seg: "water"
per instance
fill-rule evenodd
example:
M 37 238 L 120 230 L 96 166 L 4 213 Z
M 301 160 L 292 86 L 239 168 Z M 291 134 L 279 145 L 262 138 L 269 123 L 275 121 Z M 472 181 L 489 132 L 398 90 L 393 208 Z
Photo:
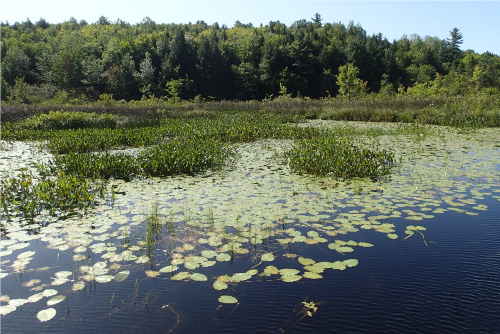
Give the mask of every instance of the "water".
M 487 202 L 497 209 L 488 211 L 479 218 L 452 213 L 447 214 L 431 227 L 426 235 L 429 246 L 425 246 L 421 237 L 416 235 L 403 242 L 399 240 L 392 241 L 381 235 L 370 239 L 378 247 L 356 250 L 356 257 L 360 262 L 359 266 L 342 271 L 328 271 L 320 281 L 303 279 L 295 283 L 283 283 L 275 277 L 259 278 L 236 284 L 231 292 L 240 302 L 239 306 L 225 305 L 219 308 L 218 297 L 221 293 L 211 288 L 212 282 L 177 282 L 162 278 L 141 281 L 137 300 L 131 301 L 136 281 L 129 279 L 119 284 L 91 284 L 83 291 L 68 294 L 67 302 L 55 305 L 58 312 L 57 319 L 42 325 L 35 316 L 40 307 L 25 305 L 19 310 L 2 318 L 2 330 L 7 333 L 39 331 L 50 333 L 131 332 L 146 333 L 165 333 L 172 329 L 179 333 L 258 332 L 277 332 L 280 328 L 289 332 L 390 332 L 491 333 L 499 330 L 500 320 L 500 230 L 498 205 L 491 199 Z M 319 248 L 304 250 L 293 248 L 289 250 L 320 260 L 327 260 L 332 257 Z M 2 282 L 2 292 L 7 291 L 12 295 L 20 290 L 19 281 L 30 279 L 30 274 L 25 277 L 11 278 L 12 282 Z M 304 300 L 318 303 L 318 311 L 309 317 L 297 314 Z M 240 260 L 226 265 L 237 271 L 245 271 L 253 262 Z M 276 267 L 298 267 L 292 259 L 282 258 Z M 217 275 L 217 270 L 204 271 L 207 276 Z
M 16 244 L 29 243 L 28 247 L 2 255 L 2 271 L 9 274 L 2 279 L 1 292 L 11 299 L 26 298 L 38 292 L 22 284 L 38 278 L 43 289 L 55 289 L 67 298 L 59 304 L 47 307 L 48 296 L 34 303 L 26 303 L 2 318 L 1 329 L 6 333 L 61 333 L 122 332 L 126 333 L 341 332 L 421 333 L 500 332 L 500 260 L 499 149 L 493 145 L 500 138 L 495 130 L 484 130 L 472 141 L 458 135 L 438 137 L 423 143 L 409 139 L 388 142 L 402 155 L 410 157 L 388 182 L 376 183 L 362 181 L 339 183 L 290 175 L 285 166 L 271 158 L 284 143 L 275 141 L 243 145 L 239 165 L 223 174 L 210 174 L 203 177 L 158 179 L 118 184 L 125 194 L 119 196 L 113 206 L 103 205 L 87 217 L 49 224 L 30 236 L 11 222 L 1 241 L 12 240 Z M 207 281 L 171 280 L 172 274 L 164 273 L 149 279 L 144 271 L 162 269 L 178 256 L 187 259 L 203 250 L 214 250 L 219 254 L 233 254 L 232 261 L 216 261 L 216 265 L 188 270 L 180 263 L 178 271 L 199 272 L 207 276 Z M 283 282 L 280 275 L 260 276 L 267 265 L 304 271 L 298 257 L 331 262 L 357 258 L 359 265 L 343 270 L 326 269 L 317 280 L 304 278 L 292 283 Z M 72 291 L 73 281 L 51 286 L 57 271 L 71 271 L 70 280 L 81 280 L 80 267 L 105 261 L 110 274 L 130 269 L 130 276 L 123 282 L 86 282 L 84 290 Z M 228 284 L 228 289 L 219 291 L 211 287 L 218 276 L 245 272 L 255 268 L 260 272 L 246 281 Z M 149 230 L 158 242 L 147 245 L 148 219 L 156 203 L 162 223 L 161 233 Z M 353 252 L 340 253 L 329 247 L 336 240 L 366 242 L 374 247 L 353 246 Z M 104 254 L 120 254 L 130 248 L 134 256 L 148 255 L 149 261 L 141 265 L 134 259 L 113 261 Z M 18 271 L 12 266 L 18 255 L 33 250 L 33 259 Z M 53 320 L 41 323 L 36 317 L 39 310 L 54 307 L 57 313 Z M 238 298 L 239 304 L 222 304 L 217 300 L 223 294 Z M 426 228 L 410 236 L 404 232 L 412 225 Z M 273 262 L 261 261 L 261 256 L 270 251 L 277 257 Z M 313 302 L 316 310 L 305 308 L 303 302 Z M 314 232 L 327 241 L 315 239 L 307 233 Z M 3 243 L 2 253 L 14 244 Z M 86 248 L 83 253 L 76 253 L 78 245 Z M 78 254 L 86 256 L 82 261 L 73 259 Z M 387 238 L 389 234 L 397 235 L 396 239 Z

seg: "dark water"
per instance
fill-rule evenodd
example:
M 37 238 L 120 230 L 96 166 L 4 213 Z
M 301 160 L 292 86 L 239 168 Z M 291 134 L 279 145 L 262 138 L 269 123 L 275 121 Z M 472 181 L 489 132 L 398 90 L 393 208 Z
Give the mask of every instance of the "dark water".
M 357 248 L 351 255 L 359 260 L 359 265 L 342 271 L 327 269 L 322 280 L 310 280 L 305 278 L 293 283 L 284 283 L 275 275 L 268 277 L 255 276 L 250 280 L 236 284 L 228 290 L 217 291 L 212 288 L 213 278 L 231 266 L 230 271 L 245 272 L 257 263 L 249 259 L 238 259 L 232 263 L 227 262 L 202 270 L 210 279 L 206 282 L 172 281 L 164 275 L 151 279 L 145 279 L 142 273 L 149 265 L 136 269 L 123 283 L 90 284 L 82 291 L 68 292 L 66 301 L 53 306 L 57 311 L 57 318 L 42 324 L 35 317 L 41 307 L 28 303 L 9 315 L 2 317 L 1 328 L 3 333 L 169 333 L 233 333 L 276 332 L 301 333 L 305 332 L 374 333 L 491 333 L 500 332 L 500 205 L 496 199 L 488 197 L 480 202 L 490 207 L 478 216 L 469 216 L 450 211 L 426 222 L 425 241 L 418 233 L 407 239 L 390 240 L 384 234 L 364 231 L 357 232 L 356 239 L 369 241 L 377 246 L 370 248 Z M 333 261 L 332 254 L 325 245 L 300 245 L 292 244 L 288 252 L 322 261 Z M 2 292 L 15 296 L 20 281 L 27 281 L 30 277 L 11 275 L 2 280 Z M 272 263 L 281 269 L 285 267 L 301 269 L 296 260 L 281 257 Z M 216 299 L 223 294 L 234 295 L 239 301 L 238 305 L 221 305 Z M 57 251 L 46 249 L 46 265 L 53 265 L 57 261 L 64 265 L 64 258 L 54 256 Z M 302 301 L 314 301 L 318 309 L 312 316 L 304 316 Z M 262 272 L 265 264 L 255 268 Z M 395 219 L 396 232 L 401 233 Z

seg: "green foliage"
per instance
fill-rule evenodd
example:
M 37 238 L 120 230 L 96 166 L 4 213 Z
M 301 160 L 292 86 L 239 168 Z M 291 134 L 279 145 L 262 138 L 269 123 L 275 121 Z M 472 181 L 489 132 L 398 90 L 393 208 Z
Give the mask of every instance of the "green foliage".
M 395 94 L 395 90 L 393 85 L 390 81 L 389 79 L 389 75 L 385 74 L 383 74 L 382 77 L 380 84 L 380 89 L 379 94 L 387 97 Z
M 218 169 L 225 165 L 233 153 L 229 145 L 216 140 L 194 139 L 174 140 L 158 145 L 153 146 L 136 155 L 120 153 L 116 154 L 71 153 L 64 155 L 57 155 L 50 164 L 51 171 L 63 171 L 70 174 L 75 174 L 85 178 L 94 178 L 107 179 L 111 178 L 129 180 L 135 177 L 143 176 L 147 177 L 162 176 L 168 176 L 180 174 L 192 174 L 209 169 Z
M 104 93 L 99 95 L 99 99 L 98 103 L 101 104 L 108 106 L 110 106 L 114 104 L 116 102 L 113 97 L 113 94 L 106 94 Z
M 434 78 L 436 74 L 436 70 L 432 65 L 426 64 L 418 66 L 414 64 L 413 64 L 407 68 L 407 71 L 409 75 L 411 83 L 427 83 L 431 82 Z
M 93 179 L 91 180 L 77 177 L 73 174 L 67 174 L 63 172 L 57 173 L 55 177 L 51 177 L 43 167 L 40 171 L 40 176 L 35 178 L 31 173 L 24 171 L 18 176 L 9 178 L 2 179 L 0 186 L 1 192 L 1 201 L 3 212 L 6 216 L 20 215 L 26 218 L 32 218 L 44 210 L 50 213 L 50 215 L 57 215 L 62 216 L 84 210 L 96 204 L 99 198 L 104 196 L 105 188 L 105 184 L 101 181 Z
M 499 75 L 500 57 L 487 52 L 480 55 L 470 51 L 462 52 L 459 47 L 463 40 L 461 32 L 455 27 L 449 40 L 415 35 L 390 42 L 380 34 L 368 35 L 360 25 L 325 22 L 317 13 L 310 21 L 300 20 L 288 26 L 276 21 L 258 28 L 240 23 L 229 29 L 225 26 L 200 24 L 157 24 L 147 20 L 135 25 L 119 21 L 112 23 L 103 16 L 93 24 L 79 23 L 73 20 L 59 24 L 40 23 L 43 29 L 25 21 L 26 29 L 8 25 L 2 25 L 2 79 L 11 91 L 18 78 L 24 78 L 27 92 L 24 96 L 18 91 L 11 100 L 17 103 L 76 103 L 87 100 L 96 101 L 101 93 L 112 94 L 116 100 L 149 100 L 151 96 L 172 102 L 191 100 L 197 96 L 207 100 L 244 100 L 263 99 L 268 96 L 321 98 L 337 96 L 337 89 L 341 96 L 350 99 L 360 96 L 366 91 L 390 94 L 389 82 L 395 86 L 399 83 L 405 89 L 417 83 L 430 83 L 438 73 L 444 77 L 453 72 L 464 77 L 469 83 L 460 89 L 460 94 L 491 88 L 500 88 Z M 65 91 L 69 94 L 66 99 L 52 97 L 58 91 Z M 2 97 L 4 102 L 11 92 L 3 90 Z M 337 73 L 339 66 L 346 66 L 344 73 Z M 354 64 L 359 71 L 355 71 L 347 64 Z M 337 87 L 332 76 L 340 80 Z
M 94 128 L 116 128 L 119 119 L 117 116 L 108 114 L 100 114 L 80 112 L 68 112 L 60 110 L 62 111 L 52 111 L 47 114 L 43 114 L 32 116 L 17 124 L 18 127 L 33 130 L 69 129 Z
M 350 99 L 362 96 L 366 93 L 366 87 L 367 83 L 358 78 L 359 70 L 357 67 L 350 63 L 345 65 L 341 65 L 338 69 L 339 73 L 336 77 L 336 83 L 339 87 L 340 97 Z
M 6 100 L 7 98 L 7 94 L 9 85 L 7 83 L 3 76 L 1 77 L 0 78 L 1 82 L 0 83 L 0 88 L 1 90 L 0 95 L 0 99 L 2 100 Z
M 376 180 L 390 173 L 391 169 L 395 166 L 395 158 L 394 153 L 384 150 L 380 150 L 364 148 L 359 143 L 355 143 L 353 139 L 347 136 L 336 135 L 331 133 L 330 134 L 319 136 L 309 139 L 299 141 L 294 148 L 284 155 L 289 160 L 290 168 L 297 173 L 306 173 L 323 176 L 329 176 L 347 179 L 357 177 L 363 178 L 366 177 Z
M 179 79 L 175 80 L 171 80 L 166 83 L 166 90 L 168 94 L 169 100 L 173 102 L 180 102 L 183 95 L 183 91 L 189 89 L 190 83 L 188 80 L 184 79 Z
M 28 77 L 31 75 L 30 66 L 31 61 L 29 56 L 25 54 L 25 50 L 17 45 L 13 46 L 8 48 L 4 55 L 4 50 L 2 50 L 2 67 L 1 65 L 2 71 L 1 75 L 8 84 L 13 86 L 18 79 Z M 5 44 L 2 44 L 2 49 L 4 49 Z M 3 42 L 6 40 L 3 38 Z
M 11 91 L 9 96 L 11 101 L 19 103 L 29 103 L 30 101 L 28 91 L 28 85 L 25 83 L 24 78 L 16 78 L 14 84 L 14 86 Z

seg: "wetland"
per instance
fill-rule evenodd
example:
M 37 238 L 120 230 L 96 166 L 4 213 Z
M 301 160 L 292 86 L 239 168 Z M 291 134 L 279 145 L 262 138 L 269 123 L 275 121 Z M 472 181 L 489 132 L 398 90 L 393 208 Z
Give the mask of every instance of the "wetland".
M 151 125 L 108 115 L 53 113 L 2 126 L 1 302 L 2 330 L 10 332 L 84 333 L 94 331 L 166 333 L 171 332 L 387 332 L 490 332 L 498 328 L 500 300 L 500 133 L 498 128 L 469 129 L 413 123 L 376 123 L 305 119 L 301 116 L 240 112 L 205 115 L 201 117 L 163 118 Z

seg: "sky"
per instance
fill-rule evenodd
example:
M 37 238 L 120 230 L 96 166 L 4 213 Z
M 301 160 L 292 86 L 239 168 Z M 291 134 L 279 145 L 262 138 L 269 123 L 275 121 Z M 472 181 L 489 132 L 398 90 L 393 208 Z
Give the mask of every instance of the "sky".
M 500 11 L 500 1 L 240 1 L 236 0 L 218 1 L 156 1 L 152 0 L 140 1 L 118 0 L 38 0 L 34 1 L 20 0 L 0 0 L 0 21 L 12 23 L 25 21 L 28 17 L 33 23 L 43 18 L 50 23 L 60 23 L 72 17 L 92 23 L 96 22 L 103 15 L 113 22 L 120 19 L 131 24 L 139 23 L 147 16 L 157 23 L 187 23 L 202 20 L 209 24 L 217 22 L 232 27 L 237 20 L 244 24 L 251 23 L 255 26 L 265 25 L 272 21 L 279 21 L 289 26 L 295 21 L 303 19 L 309 20 L 318 12 L 323 19 L 323 23 L 341 22 L 347 25 L 351 21 L 362 26 L 369 35 L 381 33 L 391 42 L 405 35 L 419 34 L 421 37 L 430 36 L 442 39 L 450 37 L 450 31 L 456 27 L 462 32 L 464 42 L 461 46 L 462 50 L 471 49 L 480 54 L 487 51 L 500 55 L 500 24 L 497 24 Z

